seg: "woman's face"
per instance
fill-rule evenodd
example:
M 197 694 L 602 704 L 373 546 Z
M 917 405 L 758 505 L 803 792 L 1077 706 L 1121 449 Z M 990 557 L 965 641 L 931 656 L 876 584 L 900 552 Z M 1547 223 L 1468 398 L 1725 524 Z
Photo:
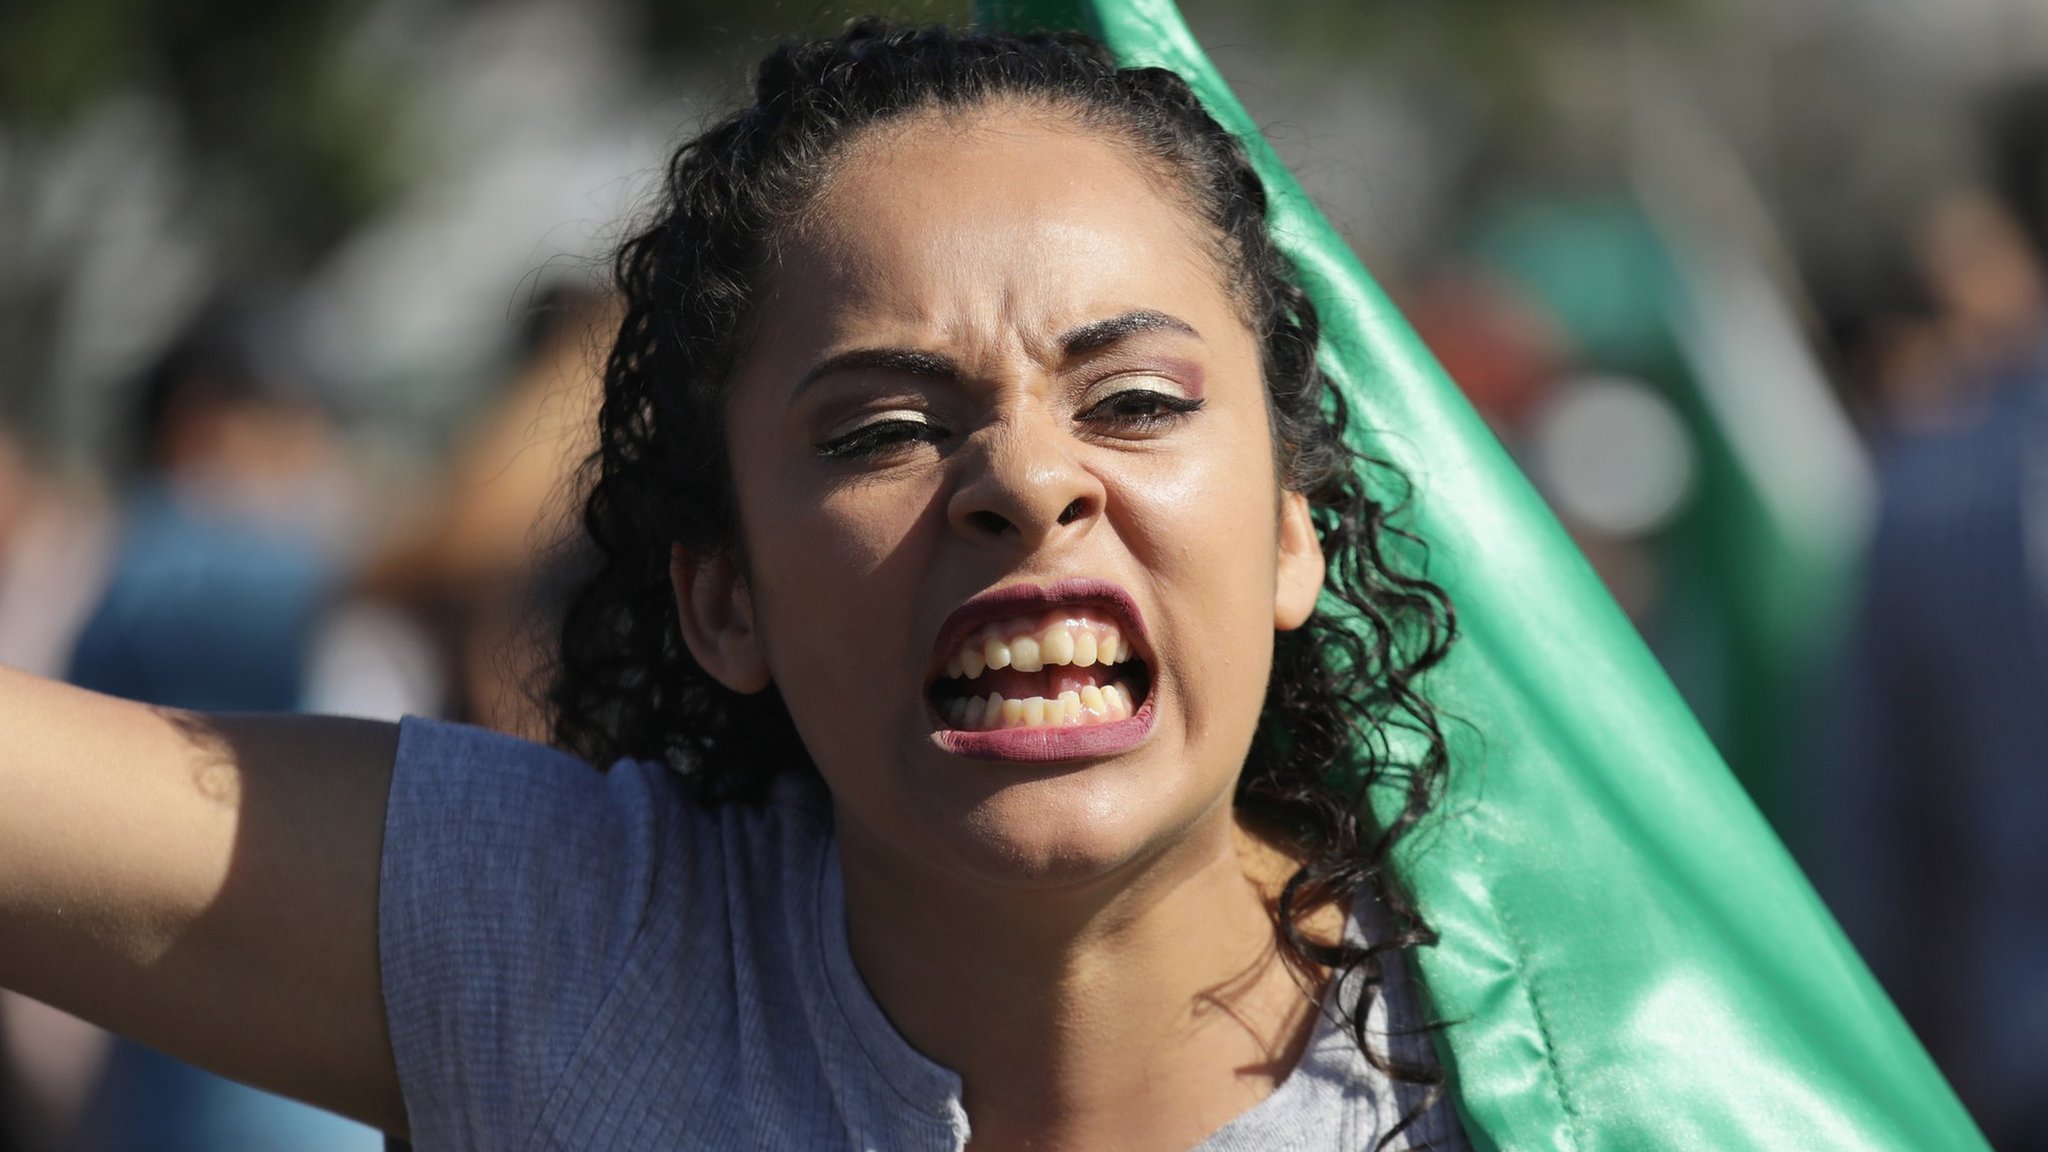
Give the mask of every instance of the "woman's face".
M 1275 627 L 1296 627 L 1313 607 L 1323 567 L 1302 499 L 1277 487 L 1257 346 L 1217 264 L 1214 238 L 1119 141 L 1091 135 L 1053 112 L 1000 105 L 969 113 L 926 115 L 859 140 L 774 268 L 751 348 L 736 371 L 728 426 L 746 566 L 677 564 L 687 635 L 700 660 L 733 687 L 775 682 L 835 799 L 847 859 L 869 852 L 1006 885 L 1086 883 L 1151 858 L 1203 828 L 1228 828 L 1231 793 L 1262 709 Z

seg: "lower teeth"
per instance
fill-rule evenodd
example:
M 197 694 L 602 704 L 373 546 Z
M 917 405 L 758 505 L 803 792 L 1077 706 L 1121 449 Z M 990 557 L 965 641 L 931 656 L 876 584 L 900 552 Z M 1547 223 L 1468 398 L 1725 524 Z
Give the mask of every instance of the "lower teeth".
M 957 698 L 945 705 L 945 714 L 952 727 L 963 730 L 991 730 L 1013 728 L 1072 726 L 1105 723 L 1127 718 L 1135 713 L 1135 699 L 1129 687 L 1119 681 L 1099 688 L 1092 685 L 1054 697 L 1006 699 L 996 692 L 986 697 Z

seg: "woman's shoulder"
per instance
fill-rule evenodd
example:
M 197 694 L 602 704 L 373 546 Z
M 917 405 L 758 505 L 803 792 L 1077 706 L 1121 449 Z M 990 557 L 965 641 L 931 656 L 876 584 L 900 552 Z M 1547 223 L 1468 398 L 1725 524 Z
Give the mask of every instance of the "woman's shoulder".
M 475 907 L 508 909 L 514 919 L 528 910 L 560 924 L 566 912 L 604 923 L 605 934 L 628 936 L 664 916 L 701 914 L 707 905 L 745 901 L 812 885 L 833 835 L 829 798 L 812 774 L 795 769 L 778 773 L 758 799 L 707 803 L 688 779 L 662 762 L 626 760 L 599 769 L 568 753 L 512 736 L 461 724 L 414 718 L 402 722 L 386 819 L 382 902 L 417 901 L 423 916 L 454 900 Z
M 622 759 L 610 765 L 594 766 L 561 749 L 516 736 L 457 722 L 412 716 L 401 721 L 396 757 L 394 805 L 414 800 L 459 801 L 451 806 L 469 820 L 492 819 L 559 830 L 561 818 L 610 821 L 639 815 L 679 825 L 724 825 L 742 834 L 765 825 L 788 825 L 830 835 L 830 799 L 813 774 L 794 768 L 776 773 L 761 795 L 753 800 L 706 803 L 686 775 L 658 761 Z M 435 803 L 445 811 L 452 805 Z
M 622 761 L 601 770 L 553 748 L 463 725 L 414 718 L 402 725 L 387 830 L 380 901 L 380 952 L 395 1054 L 415 1124 L 454 1144 L 526 1129 L 563 1109 L 588 1111 L 576 1093 L 619 1073 L 605 1051 L 649 1052 L 684 1042 L 721 1051 L 747 1008 L 726 994 L 738 985 L 786 985 L 793 927 L 808 926 L 788 908 L 814 902 L 831 840 L 829 810 L 803 775 L 785 772 L 758 803 L 701 804 L 687 781 L 659 762 Z M 707 1091 L 720 1082 L 717 1067 L 693 1065 L 691 1085 Z

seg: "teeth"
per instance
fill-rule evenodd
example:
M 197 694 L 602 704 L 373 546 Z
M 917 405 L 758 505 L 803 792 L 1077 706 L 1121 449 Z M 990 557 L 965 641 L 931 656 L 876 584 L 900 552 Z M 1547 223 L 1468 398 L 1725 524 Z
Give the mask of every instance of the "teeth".
M 1120 686 L 1112 686 L 1118 688 L 1115 693 L 1116 705 L 1116 712 L 1119 719 L 1126 718 L 1134 714 L 1133 700 L 1129 692 Z
M 1088 667 L 1096 664 L 1098 653 L 1098 643 L 1095 634 L 1088 630 L 1082 630 L 1077 636 L 1073 637 L 1071 661 L 1074 666 Z
M 1075 641 L 1066 626 L 1057 626 L 1046 631 L 1039 645 L 1043 663 L 1054 665 L 1066 665 L 1071 663 L 1075 654 Z
M 1037 640 L 1029 636 L 1016 639 L 1011 645 L 1012 667 L 1021 672 L 1039 672 L 1044 666 Z
M 965 731 L 1086 725 L 1124 720 L 1135 714 L 1135 699 L 1129 687 L 1120 682 L 1104 686 L 1088 685 L 1050 697 L 1004 698 L 1000 693 L 949 700 L 942 710 L 949 727 Z
M 1085 667 L 1116 664 L 1129 660 L 1133 654 L 1130 644 L 1112 626 L 1092 621 L 1063 620 L 1045 628 L 1039 633 L 1004 637 L 985 634 L 970 641 L 945 661 L 944 678 L 974 680 L 986 669 L 1014 668 L 1024 672 L 1037 672 L 1049 666 Z
M 1107 707 L 1103 691 L 1097 686 L 1092 684 L 1084 687 L 1079 691 L 1078 697 L 1080 705 L 1091 715 L 1098 718 L 1106 715 Z

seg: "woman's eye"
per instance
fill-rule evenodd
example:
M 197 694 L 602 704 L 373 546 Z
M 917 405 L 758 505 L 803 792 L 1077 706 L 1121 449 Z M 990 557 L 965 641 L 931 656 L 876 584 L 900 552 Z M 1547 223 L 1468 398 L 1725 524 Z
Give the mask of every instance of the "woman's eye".
M 1098 402 L 1078 417 L 1089 423 L 1105 423 L 1145 429 L 1166 425 L 1202 408 L 1205 401 L 1173 393 L 1144 388 L 1133 388 L 1117 392 Z
M 944 430 L 927 418 L 892 415 L 860 426 L 848 432 L 821 442 L 815 446 L 819 455 L 830 458 L 860 458 L 875 457 L 914 443 L 938 441 Z

